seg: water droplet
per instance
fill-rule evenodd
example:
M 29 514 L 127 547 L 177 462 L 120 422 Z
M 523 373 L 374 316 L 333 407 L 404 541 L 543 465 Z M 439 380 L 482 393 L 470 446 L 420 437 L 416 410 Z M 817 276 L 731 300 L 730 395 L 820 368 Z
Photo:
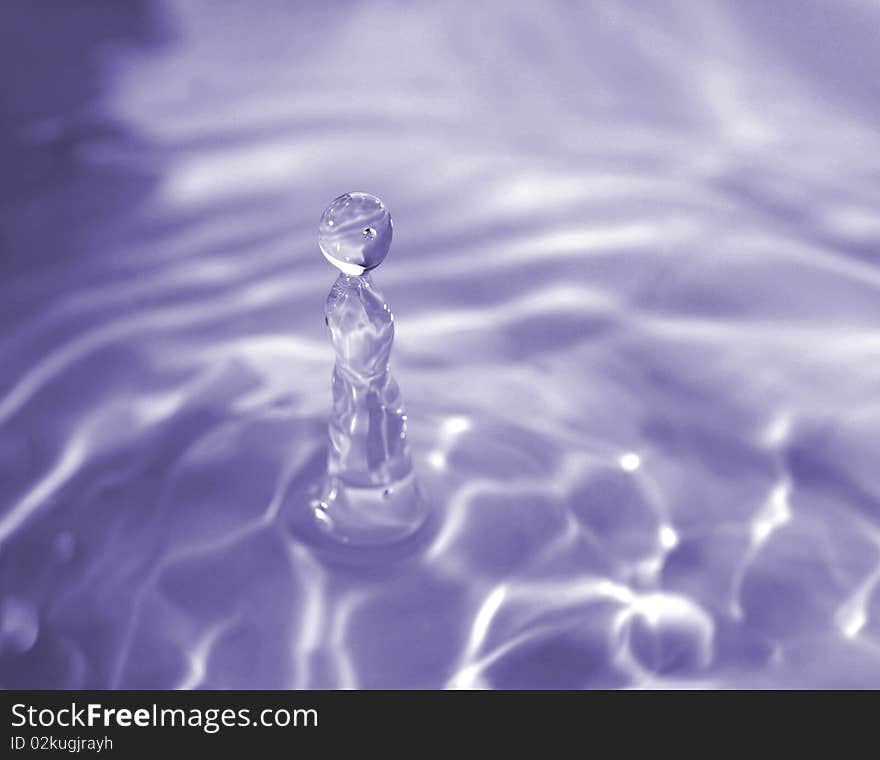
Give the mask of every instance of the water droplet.
M 382 264 L 390 248 L 393 231 L 391 216 L 380 199 L 367 193 L 353 192 L 338 197 L 327 207 L 322 216 L 319 228 L 319 246 L 324 256 L 345 274 L 357 276 Z

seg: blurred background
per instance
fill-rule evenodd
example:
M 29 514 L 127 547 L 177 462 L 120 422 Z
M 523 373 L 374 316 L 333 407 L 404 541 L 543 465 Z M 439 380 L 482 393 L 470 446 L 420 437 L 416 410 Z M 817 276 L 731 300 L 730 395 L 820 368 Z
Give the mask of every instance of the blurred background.
M 3 688 L 335 688 L 880 687 L 880 26 L 876 1 L 482 3 L 9 0 L 0 9 L 0 682 Z M 302 490 L 321 473 L 333 356 L 323 322 L 323 302 L 336 273 L 317 251 L 316 224 L 329 200 L 352 189 L 380 195 L 395 217 L 395 244 L 376 277 L 398 319 L 393 366 L 408 406 L 413 450 L 435 517 L 417 545 L 356 557 L 316 550 L 296 532 Z

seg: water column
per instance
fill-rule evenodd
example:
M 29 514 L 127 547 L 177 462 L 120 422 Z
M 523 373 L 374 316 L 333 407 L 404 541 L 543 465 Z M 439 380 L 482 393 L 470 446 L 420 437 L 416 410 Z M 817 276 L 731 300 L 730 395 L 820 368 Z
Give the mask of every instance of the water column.
M 332 381 L 333 406 L 329 424 L 330 440 L 326 478 L 319 498 L 310 504 L 319 526 L 341 541 L 360 544 L 377 544 L 397 541 L 414 533 L 425 522 L 426 505 L 415 478 L 406 433 L 406 415 L 400 391 L 388 367 L 394 336 L 394 316 L 369 273 L 383 262 L 392 243 L 392 218 L 380 199 L 366 193 L 349 193 L 336 198 L 323 213 L 319 229 L 319 244 L 323 255 L 341 271 L 328 296 L 325 313 L 336 358 Z

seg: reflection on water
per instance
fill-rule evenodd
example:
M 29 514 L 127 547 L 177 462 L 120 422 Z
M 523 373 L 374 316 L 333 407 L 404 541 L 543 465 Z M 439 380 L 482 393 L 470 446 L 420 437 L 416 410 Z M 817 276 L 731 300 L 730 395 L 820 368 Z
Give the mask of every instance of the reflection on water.
M 0 685 L 7 687 L 860 687 L 880 685 L 880 268 L 880 135 L 877 130 L 880 10 L 872 3 L 728 3 L 498 7 L 460 3 L 425 9 L 395 3 L 294 7 L 196 3 L 101 5 L 89 19 L 11 18 L 3 24 L 3 55 L 32 72 L 4 94 L 0 327 Z M 423 533 L 393 550 L 338 551 L 301 531 L 298 503 L 324 467 L 332 356 L 321 309 L 334 274 L 316 248 L 315 227 L 326 200 L 354 187 L 380 193 L 396 216 L 395 247 L 379 278 L 398 320 L 393 368 L 408 402 L 411 445 L 435 516 Z M 52 55 L 34 68 L 29 47 L 11 43 L 30 34 L 55 42 Z

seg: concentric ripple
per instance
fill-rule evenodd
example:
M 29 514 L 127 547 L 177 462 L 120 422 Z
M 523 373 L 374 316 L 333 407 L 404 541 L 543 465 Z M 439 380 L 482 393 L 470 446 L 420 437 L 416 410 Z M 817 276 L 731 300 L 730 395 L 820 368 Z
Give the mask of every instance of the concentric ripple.
M 161 6 L 162 41 L 101 47 L 99 97 L 85 90 L 77 106 L 53 101 L 49 118 L 21 115 L 21 186 L 8 179 L 0 203 L 4 275 L 0 284 L 0 686 L 36 688 L 374 688 L 877 687 L 880 683 L 880 293 L 880 93 L 857 71 L 880 71 L 880 49 L 864 30 L 880 28 L 876 4 L 816 2 L 840 23 L 819 26 L 801 4 L 776 3 L 766 17 L 740 3 L 652 4 L 650 8 L 450 3 L 424 8 L 392 3 L 251 11 L 250 6 L 197 1 Z M 326 200 L 355 187 L 377 191 L 395 216 L 394 253 L 375 275 L 397 317 L 393 370 L 408 401 L 410 440 L 435 516 L 425 531 L 405 545 L 382 551 L 340 552 L 309 535 L 297 519 L 305 495 L 323 470 L 333 353 L 324 333 L 322 305 L 334 276 L 319 252 L 314 228 Z M 158 22 L 133 15 L 131 27 Z

